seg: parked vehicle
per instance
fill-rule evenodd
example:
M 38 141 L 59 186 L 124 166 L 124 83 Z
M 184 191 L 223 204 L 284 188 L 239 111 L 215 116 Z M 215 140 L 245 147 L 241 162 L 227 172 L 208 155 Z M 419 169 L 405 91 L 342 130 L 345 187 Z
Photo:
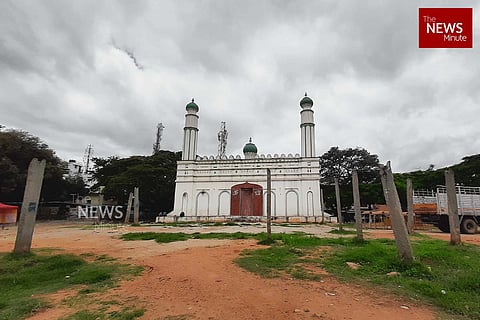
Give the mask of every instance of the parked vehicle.
M 413 199 L 414 205 L 414 212 L 416 216 L 420 216 L 423 222 L 430 222 L 436 225 L 441 231 L 446 232 L 450 231 L 448 212 L 448 204 L 446 190 L 445 186 L 439 186 L 436 191 L 415 190 Z M 460 223 L 460 231 L 463 233 L 472 234 L 476 233 L 480 224 L 480 187 L 476 187 L 456 186 L 458 212 Z

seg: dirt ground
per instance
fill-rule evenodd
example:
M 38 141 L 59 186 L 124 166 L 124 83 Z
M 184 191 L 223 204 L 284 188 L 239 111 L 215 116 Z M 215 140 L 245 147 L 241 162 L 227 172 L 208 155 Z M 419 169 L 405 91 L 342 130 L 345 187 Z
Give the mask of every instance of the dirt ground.
M 118 287 L 111 289 L 95 299 L 117 300 L 146 310 L 141 319 L 167 319 L 171 320 L 190 319 L 277 319 L 430 319 L 436 319 L 434 308 L 409 299 L 389 295 L 377 290 L 363 288 L 357 285 L 341 283 L 327 274 L 323 275 L 321 281 L 311 281 L 288 279 L 264 279 L 242 269 L 232 262 L 242 250 L 260 247 L 253 240 L 193 240 L 164 244 L 159 244 L 153 241 L 123 241 L 118 238 L 123 233 L 139 231 L 170 232 L 260 232 L 264 230 L 262 226 L 198 227 L 131 227 L 86 229 L 58 223 L 41 223 L 36 225 L 32 248 L 58 248 L 75 254 L 90 253 L 97 255 L 105 254 L 127 263 L 143 266 L 145 270 L 141 275 L 129 281 L 122 281 Z M 56 319 L 86 307 L 80 306 L 67 307 L 61 300 L 74 293 L 66 291 L 47 296 L 54 307 L 39 312 L 29 319 Z M 326 226 L 310 226 L 297 227 L 274 227 L 272 232 L 283 232 L 304 231 L 322 236 L 331 229 Z M 16 231 L 15 226 L 0 231 L 0 252 L 7 252 L 13 249 Z M 390 230 L 368 230 L 368 237 L 393 237 Z M 480 244 L 480 235 L 463 237 L 464 241 Z M 448 234 L 428 233 L 428 235 L 448 240 Z

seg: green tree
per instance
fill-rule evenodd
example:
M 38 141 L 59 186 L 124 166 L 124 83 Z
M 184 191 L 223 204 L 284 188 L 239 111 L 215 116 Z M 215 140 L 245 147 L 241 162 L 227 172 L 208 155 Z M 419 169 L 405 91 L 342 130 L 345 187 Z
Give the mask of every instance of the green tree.
M 11 202 L 22 202 L 29 163 L 33 158 L 46 159 L 46 166 L 43 184 L 41 194 L 41 201 L 64 201 L 69 199 L 69 195 L 71 183 L 63 178 L 66 169 L 66 165 L 61 159 L 56 156 L 54 151 L 38 138 L 25 131 L 0 128 L 0 201 Z
M 366 150 L 362 148 L 356 148 L 340 149 L 337 147 L 331 147 L 330 150 L 323 154 L 320 158 L 320 163 L 321 183 L 324 190 L 324 199 L 327 208 L 334 208 L 336 200 L 333 185 L 335 177 L 338 177 L 340 185 L 341 200 L 343 208 L 350 208 L 353 202 L 352 186 L 351 185 L 352 170 L 356 169 L 358 173 L 361 204 L 367 205 L 383 201 L 383 195 L 378 173 L 378 156 L 370 153 Z
M 127 204 L 129 192 L 133 192 L 134 187 L 139 187 L 140 191 L 140 202 L 143 219 L 151 219 L 160 212 L 169 212 L 173 210 L 176 173 L 176 162 L 181 159 L 181 153 L 176 153 L 162 150 L 153 156 L 134 156 L 127 158 L 120 159 L 117 157 L 111 157 L 106 159 L 98 158 L 93 159 L 95 164 L 94 173 L 94 177 L 97 182 L 94 188 L 103 187 L 104 198 L 115 200 L 120 204 Z
M 370 154 L 367 150 L 358 147 L 354 149 L 350 148 L 341 150 L 337 147 L 331 147 L 330 150 L 323 154 L 320 158 L 321 172 L 322 182 L 328 184 L 333 184 L 336 176 L 339 180 L 339 184 L 344 185 L 351 184 L 352 170 L 355 169 L 357 170 L 360 183 L 369 183 L 378 179 L 378 156 L 374 154 Z

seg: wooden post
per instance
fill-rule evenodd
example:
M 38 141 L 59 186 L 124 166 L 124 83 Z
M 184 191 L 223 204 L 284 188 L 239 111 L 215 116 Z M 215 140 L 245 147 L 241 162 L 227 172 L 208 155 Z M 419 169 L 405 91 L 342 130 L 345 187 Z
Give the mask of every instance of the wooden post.
M 354 204 L 355 218 L 356 232 L 356 236 L 357 240 L 361 241 L 363 240 L 362 219 L 361 211 L 360 206 L 360 198 L 358 181 L 358 177 L 357 170 L 354 169 L 352 172 L 352 180 L 353 196 Z
M 414 232 L 414 221 L 413 200 L 413 191 L 412 180 L 408 177 L 406 182 L 407 192 L 407 209 L 408 213 L 407 224 L 407 230 L 410 235 Z
M 270 242 L 271 240 L 271 173 L 270 169 L 267 168 L 267 238 Z
M 324 197 L 323 193 L 323 189 L 320 189 L 320 198 L 321 214 L 321 223 L 324 224 L 325 222 L 325 213 L 324 215 L 325 210 Z
M 140 188 L 136 187 L 134 189 L 134 224 L 138 224 L 139 222 L 139 189 Z
M 337 218 L 339 226 L 339 231 L 343 231 L 343 221 L 341 209 L 341 202 L 340 195 L 339 182 L 338 178 L 335 178 L 335 186 L 336 198 L 337 214 Z
M 14 253 L 28 253 L 30 252 L 36 218 L 41 190 L 44 176 L 44 172 L 46 164 L 45 160 L 40 161 L 35 158 L 31 160 L 28 169 L 28 173 L 21 210 L 21 214 L 19 220 L 14 249 Z
M 451 238 L 449 244 L 456 245 L 461 243 L 460 226 L 458 214 L 458 207 L 456 191 L 455 180 L 454 173 L 452 169 L 445 170 L 445 180 L 447 195 L 448 210 L 450 230 L 450 234 Z
M 408 233 L 402 213 L 401 207 L 391 168 L 389 160 L 385 166 L 379 165 L 382 178 L 382 184 L 384 187 L 384 192 L 389 209 L 391 222 L 398 254 L 400 259 L 406 262 L 413 262 L 414 258 L 413 255 L 413 251 L 408 237 Z
M 126 211 L 124 223 L 126 224 L 130 223 L 129 222 L 131 211 L 133 199 L 133 194 L 134 193 L 130 192 L 127 206 Z

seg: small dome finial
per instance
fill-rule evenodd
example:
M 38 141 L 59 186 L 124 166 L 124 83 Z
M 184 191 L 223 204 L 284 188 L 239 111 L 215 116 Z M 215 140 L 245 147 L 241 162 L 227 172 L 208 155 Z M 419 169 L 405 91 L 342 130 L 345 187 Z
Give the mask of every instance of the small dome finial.
M 252 143 L 252 138 L 250 136 L 249 141 L 249 143 Z
M 194 102 L 194 98 L 192 98 L 192 102 Z
M 307 97 L 307 92 L 305 92 L 305 97 Z

